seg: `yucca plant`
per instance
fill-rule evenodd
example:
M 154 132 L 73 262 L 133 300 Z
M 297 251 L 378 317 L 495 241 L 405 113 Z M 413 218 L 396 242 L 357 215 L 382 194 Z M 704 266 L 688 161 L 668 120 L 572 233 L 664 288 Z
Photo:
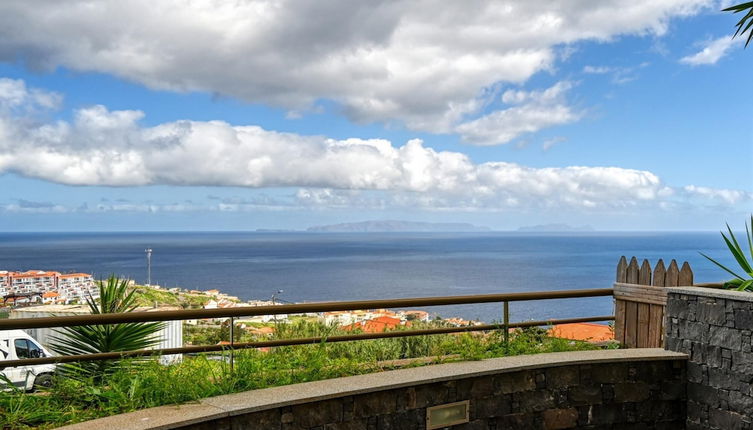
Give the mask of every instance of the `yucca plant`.
M 155 336 L 163 327 L 164 323 L 148 322 L 146 323 L 127 323 L 103 325 L 93 325 L 66 327 L 55 331 L 59 335 L 54 337 L 50 345 L 52 350 L 62 355 L 73 355 L 136 350 L 145 349 L 156 344 L 160 340 Z M 90 293 L 85 299 L 92 314 L 120 313 L 133 311 L 137 306 L 133 290 L 128 288 L 129 281 L 111 275 L 108 280 L 98 280 L 99 298 L 95 300 Z M 118 364 L 117 360 L 83 362 L 63 365 L 60 369 L 61 373 L 80 379 L 89 378 L 100 379 L 114 370 Z
M 733 276 L 734 278 L 724 283 L 725 288 L 741 291 L 753 291 L 753 216 L 752 214 L 750 227 L 746 221 L 745 226 L 749 252 L 749 256 L 746 255 L 728 224 L 727 227 L 729 238 L 723 231 L 721 234 L 729 250 L 745 274 L 741 275 L 710 257 L 703 253 L 700 254 Z

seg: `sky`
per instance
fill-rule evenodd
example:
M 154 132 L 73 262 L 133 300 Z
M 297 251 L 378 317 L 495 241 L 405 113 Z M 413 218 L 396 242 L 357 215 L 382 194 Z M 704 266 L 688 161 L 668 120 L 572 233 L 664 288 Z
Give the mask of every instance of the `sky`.
M 340 0 L 294 1 L 42 1 L 6 0 L 0 3 L 0 231 L 96 231 L 301 229 L 313 225 L 383 219 L 435 222 L 465 222 L 505 231 L 536 224 L 562 223 L 604 230 L 719 230 L 726 221 L 739 228 L 753 210 L 753 80 L 753 50 L 733 35 L 738 16 L 720 10 L 730 2 L 691 0 L 520 1 Z

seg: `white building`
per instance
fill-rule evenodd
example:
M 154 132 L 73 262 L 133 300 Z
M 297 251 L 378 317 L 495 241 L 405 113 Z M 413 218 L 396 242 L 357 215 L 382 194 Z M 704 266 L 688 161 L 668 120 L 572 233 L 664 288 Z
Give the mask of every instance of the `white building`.
M 82 300 L 90 295 L 98 298 L 99 291 L 91 274 L 80 273 L 64 274 L 53 271 L 30 270 L 23 272 L 0 271 L 0 296 L 37 294 L 39 295 L 30 297 L 25 301 L 42 301 L 44 293 L 57 293 L 61 300 L 55 302 L 69 303 L 73 301 Z
M 47 305 L 19 308 L 10 310 L 9 319 L 26 318 L 41 318 L 55 316 L 62 316 L 88 314 L 90 313 L 88 306 L 84 305 Z M 167 321 L 162 329 L 155 335 L 160 339 L 159 343 L 149 349 L 179 348 L 183 346 L 183 326 L 182 321 Z M 59 336 L 56 332 L 60 328 L 37 328 L 23 330 L 28 334 L 34 338 L 46 348 L 50 350 L 49 343 L 53 338 Z M 168 364 L 182 360 L 182 354 L 162 355 L 159 361 L 163 364 Z M 133 312 L 151 312 L 171 310 L 179 310 L 179 307 L 161 307 L 159 308 L 138 308 Z

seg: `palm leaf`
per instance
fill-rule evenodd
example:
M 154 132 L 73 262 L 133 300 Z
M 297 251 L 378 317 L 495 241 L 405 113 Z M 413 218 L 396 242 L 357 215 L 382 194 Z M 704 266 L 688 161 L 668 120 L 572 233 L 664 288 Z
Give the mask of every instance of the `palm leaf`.
M 92 354 L 104 352 L 116 352 L 146 349 L 158 343 L 159 339 L 156 335 L 164 327 L 164 323 L 149 322 L 145 323 L 123 323 L 119 324 L 66 327 L 56 330 L 57 336 L 52 339 L 51 348 L 56 352 L 63 355 L 69 355 Z M 106 281 L 102 280 L 98 281 L 99 287 L 99 300 L 97 301 L 90 295 L 85 299 L 92 314 L 118 313 L 131 312 L 137 308 L 134 290 L 128 290 L 128 280 L 121 280 L 111 275 Z M 92 377 L 99 378 L 117 368 L 119 364 L 117 360 L 84 362 L 62 366 L 61 371 L 79 379 Z
M 747 47 L 753 37 L 753 31 L 750 31 L 753 24 L 753 1 L 751 2 L 746 2 L 723 9 L 723 11 L 738 13 L 747 11 L 747 13 L 740 19 L 736 25 L 737 29 L 733 37 L 742 36 L 747 32 L 749 33 L 744 46 Z
M 753 261 L 753 234 L 751 234 L 753 227 L 753 215 L 751 215 L 751 220 L 750 229 L 747 222 L 746 222 L 745 226 L 746 230 L 746 234 L 748 242 L 751 261 Z
M 752 289 L 753 285 L 753 279 L 749 279 L 741 283 L 737 288 L 738 291 L 747 291 Z
M 736 239 L 734 234 L 727 223 L 727 228 L 731 238 L 727 238 L 722 232 L 722 236 L 730 251 L 733 256 L 743 270 L 743 271 L 752 276 L 753 276 L 753 271 L 750 264 L 747 260 L 745 255 L 742 249 Z
M 716 265 L 729 273 L 739 280 L 743 280 L 745 279 L 741 276 L 737 274 L 730 269 L 718 262 L 712 258 L 701 252 L 699 252 L 700 254 L 710 261 Z

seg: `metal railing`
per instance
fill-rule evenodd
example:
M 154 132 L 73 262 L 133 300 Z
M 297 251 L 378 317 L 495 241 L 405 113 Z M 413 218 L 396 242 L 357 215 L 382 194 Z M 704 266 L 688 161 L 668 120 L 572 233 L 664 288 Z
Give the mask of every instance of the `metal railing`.
M 468 332 L 477 331 L 504 330 L 504 342 L 509 342 L 509 329 L 584 322 L 609 321 L 615 320 L 613 315 L 591 317 L 518 322 L 509 323 L 509 302 L 539 300 L 613 296 L 613 288 L 599 289 L 567 290 L 498 294 L 392 299 L 289 304 L 269 306 L 239 307 L 223 309 L 207 309 L 62 316 L 39 318 L 24 318 L 0 320 L 0 331 L 4 330 L 113 324 L 136 322 L 150 322 L 201 319 L 212 319 L 229 318 L 231 329 L 237 317 L 311 313 L 371 309 L 418 307 L 484 303 L 503 303 L 503 323 L 426 329 L 389 331 L 378 333 L 366 333 L 342 336 L 298 338 L 236 343 L 231 336 L 229 345 L 202 345 L 174 348 L 142 350 L 10 360 L 0 360 L 0 368 L 42 364 L 105 360 L 133 357 L 191 353 L 214 352 L 242 349 L 272 347 L 335 342 Z

